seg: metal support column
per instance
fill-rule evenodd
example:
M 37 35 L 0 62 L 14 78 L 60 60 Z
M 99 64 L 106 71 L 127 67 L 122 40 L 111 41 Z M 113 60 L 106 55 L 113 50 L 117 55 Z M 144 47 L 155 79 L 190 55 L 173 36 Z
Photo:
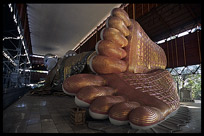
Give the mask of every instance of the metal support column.
M 16 27 L 15 31 L 18 32 L 18 35 L 16 35 L 12 34 L 12 37 L 3 37 L 3 57 L 4 55 L 3 62 L 3 76 L 3 82 L 4 88 L 22 87 L 22 84 L 28 84 L 31 82 L 21 79 L 26 79 L 31 80 L 25 76 L 29 75 L 31 74 L 26 74 L 26 69 L 29 69 L 31 65 L 29 56 L 28 51 L 28 45 L 26 39 L 24 35 L 24 32 L 19 14 L 17 13 L 19 12 L 16 4 L 8 4 L 8 8 L 10 8 L 10 13 L 13 17 L 13 21 L 15 22 L 16 26 Z M 9 41 L 9 45 L 11 46 L 7 46 L 7 43 L 4 41 Z M 22 70 L 24 72 L 21 74 Z M 11 30 L 6 30 L 9 31 Z M 10 83 L 7 82 L 9 81 Z M 23 49 L 22 47 L 23 45 Z

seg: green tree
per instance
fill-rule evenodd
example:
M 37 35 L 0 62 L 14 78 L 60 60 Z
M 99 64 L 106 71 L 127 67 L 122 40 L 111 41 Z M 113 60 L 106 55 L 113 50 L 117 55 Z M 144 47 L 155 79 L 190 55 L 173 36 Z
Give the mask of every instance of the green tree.
M 201 74 L 183 74 L 181 75 L 173 76 L 174 80 L 179 86 L 178 85 L 179 89 L 183 88 L 187 88 L 191 89 L 192 93 L 192 98 L 195 99 L 199 99 L 201 96 Z
M 185 81 L 184 86 L 184 87 L 188 88 L 192 90 L 192 98 L 194 99 L 198 99 L 201 95 L 201 75 L 199 74 L 190 74 L 192 75 L 188 75 Z

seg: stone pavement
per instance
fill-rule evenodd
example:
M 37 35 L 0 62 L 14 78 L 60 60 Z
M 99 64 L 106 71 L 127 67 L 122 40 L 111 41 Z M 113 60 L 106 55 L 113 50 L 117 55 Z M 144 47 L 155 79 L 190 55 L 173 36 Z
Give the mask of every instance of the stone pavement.
M 190 121 L 187 125 L 182 127 L 182 131 L 177 133 L 201 133 L 201 102 L 200 104 L 201 100 L 199 103 L 187 102 L 181 102 L 181 105 L 183 105 L 189 108 L 191 116 L 191 120 Z
M 21 98 L 3 111 L 3 132 L 6 133 L 155 133 L 155 131 L 151 129 L 147 130 L 137 130 L 131 129 L 130 125 L 122 126 L 115 126 L 111 124 L 108 120 L 101 121 L 95 120 L 90 117 L 87 112 L 86 124 L 82 125 L 73 125 L 70 120 L 70 114 L 71 108 L 75 108 L 76 106 L 74 102 L 74 97 L 68 96 L 32 96 L 27 93 Z M 182 130 L 176 133 L 201 133 L 201 105 L 197 103 L 185 103 L 180 103 L 184 106 L 187 105 L 191 113 L 190 113 L 192 117 L 190 121 L 187 125 L 182 127 Z

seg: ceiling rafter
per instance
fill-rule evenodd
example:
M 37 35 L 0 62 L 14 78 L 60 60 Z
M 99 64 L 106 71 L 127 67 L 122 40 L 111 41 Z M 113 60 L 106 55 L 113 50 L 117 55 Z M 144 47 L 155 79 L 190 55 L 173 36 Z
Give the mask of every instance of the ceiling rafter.
M 198 24 L 198 17 L 194 12 L 192 9 L 191 5 L 187 4 L 183 4 L 184 6 L 190 14 L 194 21 L 195 25 L 194 26 Z
M 165 21 L 164 17 L 163 17 L 158 13 L 157 9 L 155 9 L 152 11 L 154 15 L 155 14 L 158 16 L 160 21 L 165 25 L 169 32 L 169 37 L 171 35 L 175 35 L 173 32 L 173 31 L 170 25 Z

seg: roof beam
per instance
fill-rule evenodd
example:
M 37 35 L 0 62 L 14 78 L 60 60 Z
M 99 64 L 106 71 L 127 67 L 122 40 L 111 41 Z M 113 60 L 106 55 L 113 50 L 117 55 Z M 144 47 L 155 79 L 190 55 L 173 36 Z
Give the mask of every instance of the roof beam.
M 166 26 L 169 32 L 169 35 L 175 35 L 173 32 L 171 27 L 170 26 L 158 12 L 156 8 L 155 10 L 152 11 L 152 13 L 157 15 L 158 16 L 160 21 Z
M 199 22 L 198 21 L 198 17 L 197 16 L 192 9 L 191 5 L 187 4 L 183 4 L 184 6 L 190 14 L 192 18 L 192 20 L 194 20 L 196 26 Z
M 188 27 L 191 26 L 192 22 L 193 23 L 191 19 L 190 21 L 189 21 L 184 24 L 182 24 L 173 29 L 175 34 L 174 35 L 179 34 L 177 33 L 183 32 L 189 29 L 193 29 Z M 168 32 L 168 30 L 167 30 L 165 31 L 161 34 L 156 35 L 153 37 L 152 38 L 153 42 L 154 40 L 155 42 L 169 37 L 166 36 Z M 160 35 L 165 35 L 165 37 L 164 37 Z M 169 35 L 172 36 L 173 36 L 173 35 Z M 181 31 L 182 30 L 184 31 Z

